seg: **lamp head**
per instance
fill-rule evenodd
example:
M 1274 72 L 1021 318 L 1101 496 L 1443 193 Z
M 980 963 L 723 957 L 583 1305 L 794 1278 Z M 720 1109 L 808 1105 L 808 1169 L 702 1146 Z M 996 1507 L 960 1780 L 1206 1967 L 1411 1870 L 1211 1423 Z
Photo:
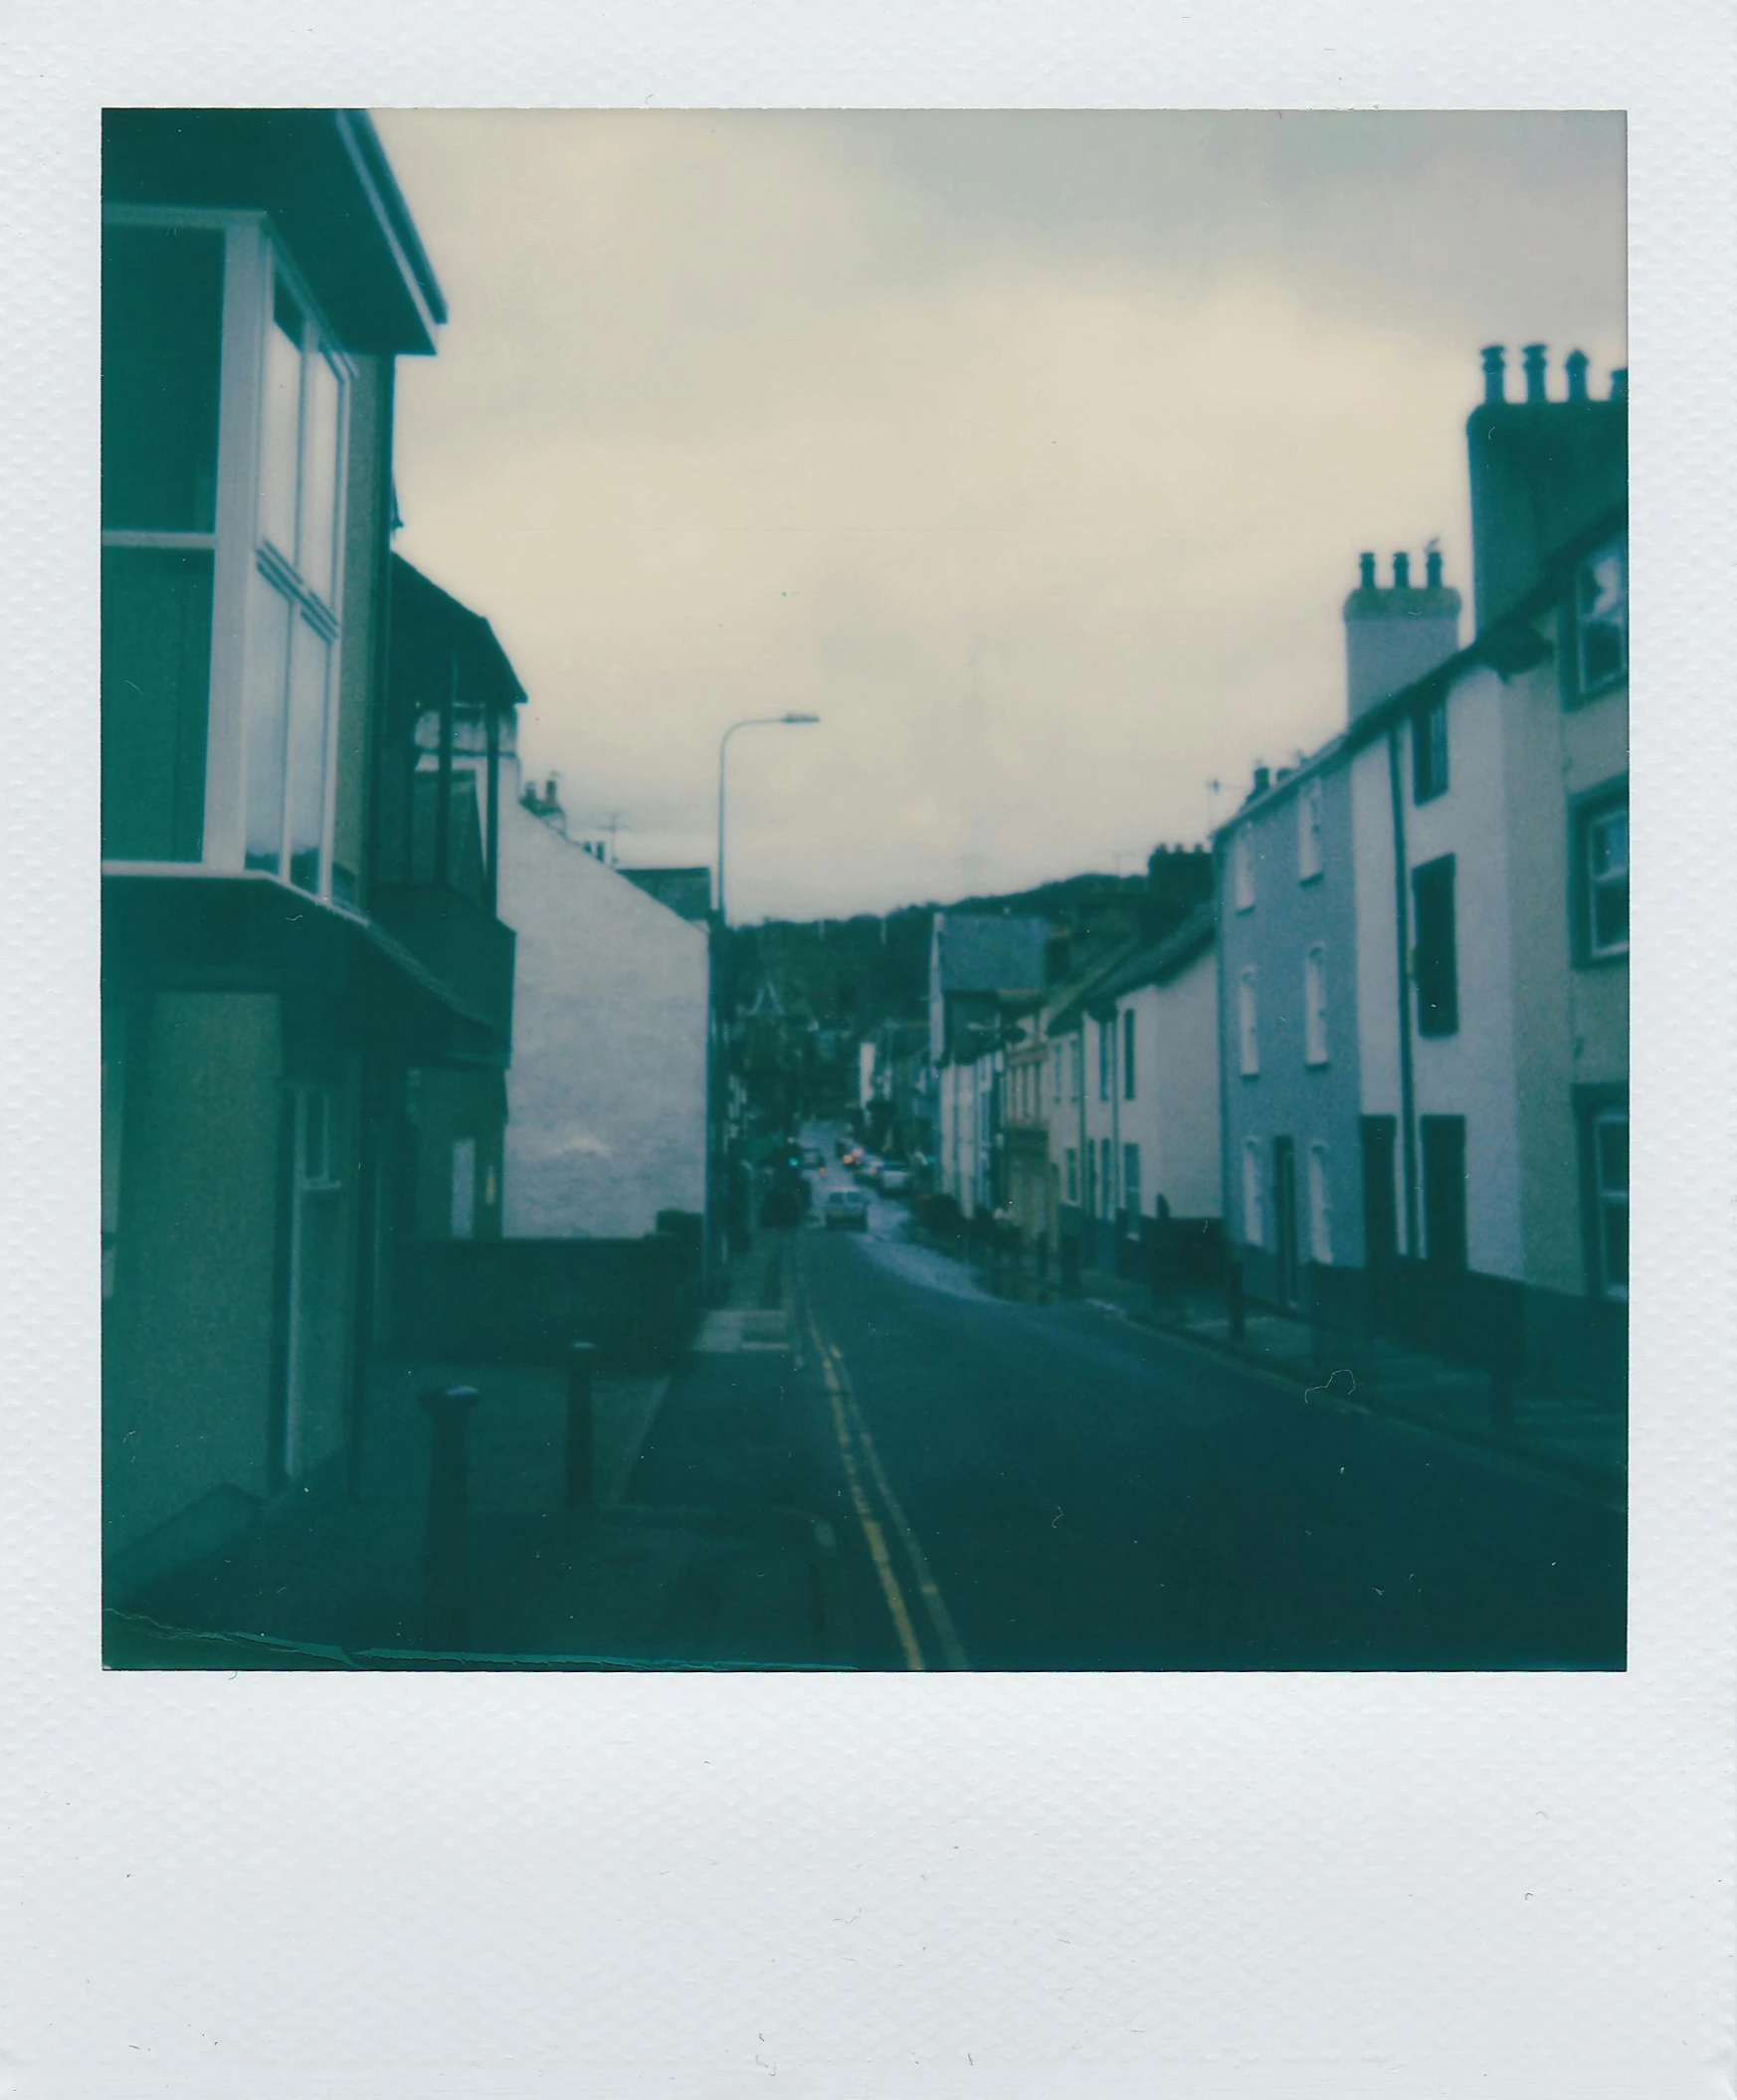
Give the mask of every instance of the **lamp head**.
M 784 723 L 791 725 L 810 725 L 819 723 L 820 718 L 817 714 L 806 712 L 788 712 L 781 718 Z

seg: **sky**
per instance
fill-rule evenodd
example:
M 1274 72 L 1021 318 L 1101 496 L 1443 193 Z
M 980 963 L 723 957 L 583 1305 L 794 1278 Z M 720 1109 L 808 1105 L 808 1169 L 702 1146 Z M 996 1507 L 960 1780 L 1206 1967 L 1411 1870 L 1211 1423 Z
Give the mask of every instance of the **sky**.
M 1198 841 L 1236 806 L 1256 763 L 1285 764 L 1344 723 L 1342 608 L 1362 551 L 1420 553 L 1433 537 L 1470 608 L 1464 420 L 1480 394 L 1479 347 L 1529 343 L 1550 345 L 1553 393 L 1570 347 L 1590 355 L 1595 394 L 1626 359 L 1624 129 L 1620 115 L 534 111 L 380 111 L 375 118 L 451 309 L 435 358 L 400 360 L 396 470 L 404 555 L 492 623 L 529 695 L 519 730 L 527 774 L 556 774 L 574 836 L 613 835 L 622 865 L 699 864 L 714 858 L 719 737 L 739 718 L 812 711 L 819 725 L 749 730 L 729 746 L 727 904 L 731 921 L 840 915 L 1012 888 L 1088 869 L 1134 871 L 1155 845 Z

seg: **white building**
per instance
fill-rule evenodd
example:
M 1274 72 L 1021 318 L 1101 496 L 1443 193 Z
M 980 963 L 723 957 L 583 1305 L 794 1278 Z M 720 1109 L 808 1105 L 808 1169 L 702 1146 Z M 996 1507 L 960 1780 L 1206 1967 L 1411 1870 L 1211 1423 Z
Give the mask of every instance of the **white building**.
M 638 1237 L 654 1231 L 661 1211 L 705 1212 L 709 937 L 706 927 L 679 915 L 566 836 L 552 794 L 526 809 L 519 797 L 516 761 L 504 755 L 498 910 L 517 935 L 511 1066 L 507 1075 L 503 1231 L 513 1238 Z

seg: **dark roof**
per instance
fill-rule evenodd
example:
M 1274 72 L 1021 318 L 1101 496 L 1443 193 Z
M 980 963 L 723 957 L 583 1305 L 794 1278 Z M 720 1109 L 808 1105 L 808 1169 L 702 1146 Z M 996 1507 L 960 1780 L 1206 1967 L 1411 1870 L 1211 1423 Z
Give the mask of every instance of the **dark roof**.
M 362 352 L 427 354 L 434 349 L 434 330 L 447 319 L 444 298 L 370 118 L 356 109 L 111 108 L 102 117 L 102 194 L 105 202 L 263 211 L 270 216 L 346 347 Z
M 1042 918 L 941 913 L 940 919 L 940 977 L 942 994 L 995 993 L 1037 990 L 1045 984 L 1050 922 Z
M 1200 906 L 1181 924 L 1159 940 L 1146 944 L 1091 988 L 1088 1003 L 1091 1007 L 1106 1006 L 1135 989 L 1166 983 L 1213 946 L 1216 937 L 1217 901 L 1213 899 Z
M 389 638 L 395 702 L 401 698 L 417 710 L 438 700 L 457 661 L 459 705 L 506 712 L 527 697 L 487 620 L 467 608 L 396 553 L 391 558 L 391 612 Z
M 1054 1038 L 1073 1033 L 1094 1002 L 1099 986 L 1143 951 L 1137 934 L 1118 944 L 1061 986 L 1055 996 L 1057 1009 L 1045 1032 L 1047 1037 Z

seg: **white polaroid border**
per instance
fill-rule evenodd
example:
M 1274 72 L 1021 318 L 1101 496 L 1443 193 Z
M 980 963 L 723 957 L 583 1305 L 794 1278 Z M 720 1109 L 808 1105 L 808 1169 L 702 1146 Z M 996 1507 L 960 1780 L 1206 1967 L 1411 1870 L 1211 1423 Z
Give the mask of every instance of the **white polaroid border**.
M 562 0 L 223 8 L 188 0 L 72 8 L 18 0 L 8 30 L 2 523 L 8 555 L 4 1252 L 7 1885 L 0 2089 L 22 2095 L 501 2100 L 540 2095 L 1108 2096 L 1709 2096 L 1733 2084 L 1733 1116 L 1734 450 L 1733 15 L 1714 0 L 1641 10 L 1606 0 L 1401 8 L 1387 0 L 1198 9 L 1179 1 L 734 0 L 603 10 Z M 98 109 L 105 100 L 362 104 L 1599 107 L 1630 111 L 1634 409 L 1635 1244 L 1631 1667 L 1621 1675 L 822 1677 L 103 1674 L 97 1663 L 96 937 L 96 240 Z

